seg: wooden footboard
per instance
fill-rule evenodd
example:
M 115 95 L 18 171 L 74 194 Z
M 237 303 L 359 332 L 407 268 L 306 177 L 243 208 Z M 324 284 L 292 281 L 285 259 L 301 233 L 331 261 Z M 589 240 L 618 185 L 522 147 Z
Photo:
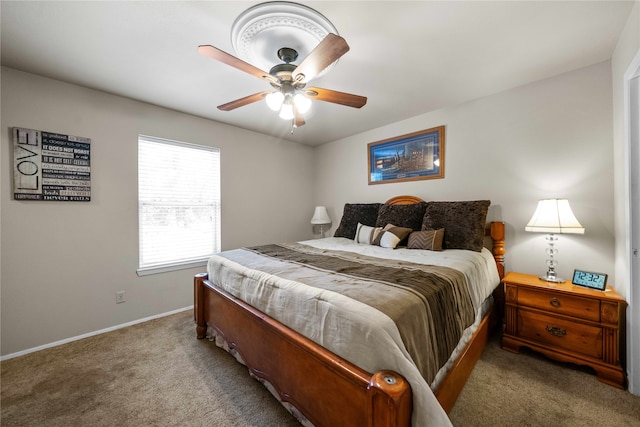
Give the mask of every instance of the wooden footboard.
M 412 398 L 409 384 L 402 376 L 390 371 L 382 371 L 371 374 L 348 362 L 240 300 L 213 286 L 205 274 L 198 274 L 194 280 L 195 302 L 195 318 L 198 339 L 205 338 L 207 325 L 216 329 L 224 338 L 231 348 L 238 352 L 249 369 L 256 377 L 268 381 L 275 389 L 282 401 L 292 403 L 314 426 L 353 426 L 358 425 L 375 427 L 409 426 L 412 409 Z
M 205 337 L 208 327 L 214 328 L 240 356 L 252 374 L 261 379 L 269 382 L 281 400 L 292 405 L 315 426 L 351 426 L 384 427 L 407 426 L 411 425 L 412 397 L 410 385 L 402 376 L 392 371 L 382 371 L 370 374 L 275 320 L 251 306 L 214 286 L 208 279 L 207 274 L 197 274 L 194 279 L 194 310 L 197 336 L 200 340 Z M 450 411 L 487 342 L 492 323 L 487 316 L 449 373 L 443 380 L 435 394 L 445 411 Z M 493 241 L 493 252 L 500 276 L 504 274 L 504 223 L 492 223 L 487 233 Z M 501 302 L 501 285 L 493 295 Z

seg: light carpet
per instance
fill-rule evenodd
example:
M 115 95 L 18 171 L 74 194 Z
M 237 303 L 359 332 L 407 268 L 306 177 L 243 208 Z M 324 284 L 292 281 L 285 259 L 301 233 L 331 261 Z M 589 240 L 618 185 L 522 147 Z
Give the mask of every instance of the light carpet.
M 197 340 L 191 312 L 184 312 L 1 362 L 1 422 L 2 426 L 244 426 L 299 426 L 297 422 L 262 385 L 248 375 L 247 369 L 208 340 Z M 591 374 L 530 354 L 513 354 L 500 349 L 498 339 L 489 343 L 450 415 L 454 426 L 640 426 L 640 398 L 601 383 Z

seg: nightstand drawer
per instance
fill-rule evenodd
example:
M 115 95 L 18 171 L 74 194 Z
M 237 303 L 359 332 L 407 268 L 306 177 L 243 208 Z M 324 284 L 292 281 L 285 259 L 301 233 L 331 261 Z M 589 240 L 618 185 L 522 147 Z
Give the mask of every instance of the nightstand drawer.
M 602 340 L 602 328 L 573 322 L 567 320 L 545 315 L 538 313 L 522 309 L 518 311 L 517 328 L 517 335 L 523 338 L 533 340 L 544 344 L 589 356 L 602 360 L 602 351 L 603 347 Z
M 550 292 L 539 290 L 524 288 L 518 289 L 518 305 L 538 308 L 551 313 L 557 313 L 593 321 L 600 322 L 600 301 L 596 299 L 562 294 L 558 292 Z

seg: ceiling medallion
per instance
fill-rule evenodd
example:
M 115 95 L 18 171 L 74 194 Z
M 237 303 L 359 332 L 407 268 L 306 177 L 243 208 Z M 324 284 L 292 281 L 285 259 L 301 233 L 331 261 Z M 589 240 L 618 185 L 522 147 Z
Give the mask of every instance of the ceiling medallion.
M 248 9 L 239 15 L 232 25 L 231 36 L 232 45 L 237 56 L 249 63 L 261 69 L 268 70 L 276 64 L 281 62 L 278 56 L 278 50 L 282 48 L 290 48 L 296 50 L 299 58 L 306 58 L 313 49 L 330 33 L 338 34 L 337 30 L 329 20 L 321 14 L 313 9 L 297 3 L 276 1 L 259 4 Z M 319 76 L 327 72 L 336 62 L 317 75 Z

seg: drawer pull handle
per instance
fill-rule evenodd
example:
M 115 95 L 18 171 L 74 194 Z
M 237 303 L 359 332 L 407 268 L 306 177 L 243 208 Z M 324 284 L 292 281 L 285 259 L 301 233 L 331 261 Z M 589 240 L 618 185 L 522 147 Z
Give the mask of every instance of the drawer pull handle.
M 556 308 L 560 307 L 561 304 L 559 300 L 555 297 L 550 300 L 550 305 Z
M 548 333 L 557 337 L 561 337 L 566 335 L 566 330 L 564 329 L 562 329 L 556 326 L 550 327 L 552 326 L 546 326 L 546 329 Z

